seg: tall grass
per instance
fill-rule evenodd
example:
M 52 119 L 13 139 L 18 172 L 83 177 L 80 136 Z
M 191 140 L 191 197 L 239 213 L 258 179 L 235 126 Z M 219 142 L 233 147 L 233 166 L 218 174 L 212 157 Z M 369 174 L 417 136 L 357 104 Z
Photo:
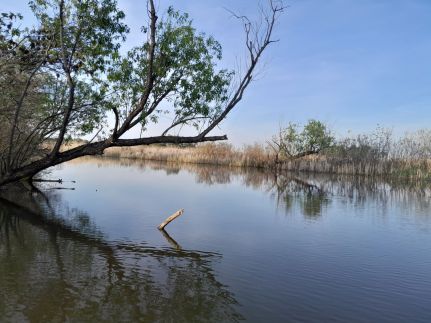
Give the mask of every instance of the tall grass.
M 230 166 L 243 167 L 270 167 L 272 163 L 272 158 L 271 154 L 264 146 L 257 144 L 245 146 L 241 149 L 234 148 L 232 145 L 224 143 L 206 143 L 199 145 L 186 147 L 174 146 L 162 146 L 156 145 L 150 146 L 128 147 L 116 147 L 110 148 L 105 151 L 104 155 L 110 157 L 115 157 L 150 160 L 163 161 L 173 163 L 189 163 L 206 164 Z
M 323 155 L 315 158 L 292 160 L 283 162 L 280 167 L 282 170 L 320 173 L 342 174 L 347 175 L 385 176 L 413 179 L 431 179 L 431 160 L 409 160 L 387 159 L 370 161 L 362 160 L 343 159 L 335 157 L 328 157 Z
M 111 148 L 105 152 L 105 156 L 138 159 L 163 161 L 171 163 L 189 163 L 244 167 L 250 167 L 269 168 L 288 171 L 353 175 L 380 176 L 386 176 L 411 179 L 431 179 L 431 130 L 420 130 L 416 132 L 407 134 L 400 138 L 395 138 L 390 131 L 380 128 L 371 133 L 339 139 L 333 146 L 317 154 L 295 159 L 286 158 L 278 161 L 273 150 L 266 146 L 258 144 L 250 145 L 238 148 L 226 143 L 206 143 L 188 147 L 155 145 L 155 146 Z

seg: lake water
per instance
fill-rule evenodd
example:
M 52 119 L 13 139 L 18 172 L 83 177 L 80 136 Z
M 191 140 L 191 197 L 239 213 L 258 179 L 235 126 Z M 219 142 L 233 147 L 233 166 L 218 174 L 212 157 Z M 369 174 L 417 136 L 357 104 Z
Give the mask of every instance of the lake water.
M 0 322 L 7 322 L 232 322 L 244 320 L 252 322 L 431 322 L 431 189 L 424 184 L 390 183 L 361 178 L 298 174 L 275 175 L 268 172 L 193 165 L 176 166 L 127 160 L 84 158 L 56 168 L 44 177 L 64 179 L 63 183 L 44 183 L 37 186 L 41 192 L 15 189 L 4 192 L 0 204 Z M 185 213 L 166 227 L 166 234 L 155 228 L 168 216 L 182 207 Z

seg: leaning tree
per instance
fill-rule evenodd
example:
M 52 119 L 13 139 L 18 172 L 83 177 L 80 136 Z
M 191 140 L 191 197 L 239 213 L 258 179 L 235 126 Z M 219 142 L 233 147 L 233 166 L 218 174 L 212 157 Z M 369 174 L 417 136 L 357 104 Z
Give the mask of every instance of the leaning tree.
M 3 13 L 0 17 L 0 186 L 24 179 L 30 179 L 41 170 L 82 156 L 102 154 L 108 147 L 146 145 L 161 143 L 191 143 L 225 140 L 226 136 L 209 136 L 211 132 L 241 100 L 253 77 L 263 53 L 274 40 L 272 36 L 275 23 L 284 8 L 282 3 L 276 0 L 269 0 L 267 8 L 261 8 L 261 21 L 255 24 L 246 17 L 238 16 L 244 27 L 248 60 L 241 76 L 216 66 L 222 55 L 220 44 L 214 39 L 196 31 L 189 16 L 170 8 L 159 18 L 153 0 L 147 0 L 147 25 L 141 28 L 147 40 L 125 53 L 121 49 L 129 29 L 124 22 L 125 15 L 117 6 L 116 0 L 32 0 L 30 5 L 38 24 L 31 28 L 20 28 L 21 14 Z M 158 136 L 144 137 L 145 130 L 163 115 L 168 115 L 172 121 Z M 93 139 L 74 148 L 60 149 L 70 137 L 94 135 Z M 180 136 L 177 128 L 186 126 L 195 128 L 194 136 Z M 131 129 L 140 129 L 137 138 L 130 138 Z

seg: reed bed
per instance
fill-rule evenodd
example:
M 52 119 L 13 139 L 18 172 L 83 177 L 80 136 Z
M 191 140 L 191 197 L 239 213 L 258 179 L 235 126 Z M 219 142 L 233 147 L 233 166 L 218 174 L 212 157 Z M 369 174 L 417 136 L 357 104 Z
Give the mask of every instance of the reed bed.
M 361 175 L 370 176 L 393 177 L 404 179 L 408 179 L 431 180 L 431 160 L 406 160 L 388 159 L 367 161 L 361 160 L 345 160 L 334 157 L 318 156 L 317 158 L 286 161 L 281 164 L 280 168 L 287 171 L 293 171 L 319 173 L 324 173 L 346 175 Z
M 399 138 L 393 138 L 390 131 L 380 128 L 369 134 L 364 134 L 351 138 L 343 138 L 337 141 L 329 148 L 323 150 L 316 154 L 296 159 L 282 158 L 276 156 L 276 152 L 268 145 L 254 144 L 239 148 L 227 143 L 205 143 L 194 145 L 181 146 L 177 145 L 159 145 L 128 147 L 114 147 L 107 149 L 103 154 L 108 157 L 141 160 L 160 161 L 169 163 L 186 164 L 197 164 L 216 165 L 234 167 L 249 167 L 262 168 L 280 171 L 319 173 L 347 175 L 360 175 L 378 177 L 390 177 L 396 179 L 431 180 L 431 130 L 419 130 Z M 78 140 L 71 140 L 61 150 L 73 148 L 83 142 Z M 48 148 L 52 146 L 51 142 L 44 143 Z
M 184 147 L 176 146 L 162 146 L 158 145 L 138 147 L 115 147 L 106 150 L 104 156 L 111 157 L 159 161 L 171 163 L 186 163 L 216 165 L 240 167 L 254 167 L 271 169 L 281 171 L 320 173 L 347 175 L 359 175 L 381 177 L 392 177 L 402 179 L 431 180 L 431 158 L 405 158 L 393 157 L 389 155 L 357 153 L 347 153 L 334 152 L 334 150 L 324 151 L 319 154 L 293 160 L 287 159 L 276 161 L 275 155 L 268 147 L 257 144 L 236 148 L 229 144 L 221 143 L 206 143 L 200 145 Z
M 110 148 L 105 151 L 104 155 L 108 157 L 112 157 L 149 160 L 162 161 L 172 163 L 186 163 L 205 164 L 229 166 L 242 167 L 253 167 L 266 168 L 271 166 L 272 162 L 272 157 L 270 152 L 263 146 L 258 144 L 246 146 L 241 149 L 234 148 L 232 145 L 223 143 L 206 143 L 200 145 L 184 147 L 169 145 L 171 146 L 162 146 L 158 145 L 134 147 L 116 147 Z

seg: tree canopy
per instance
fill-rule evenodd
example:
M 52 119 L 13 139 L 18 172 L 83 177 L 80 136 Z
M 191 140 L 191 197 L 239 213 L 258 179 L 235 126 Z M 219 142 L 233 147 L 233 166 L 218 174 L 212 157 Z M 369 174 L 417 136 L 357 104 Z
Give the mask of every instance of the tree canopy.
M 212 136 L 208 135 L 241 100 L 263 53 L 272 42 L 273 27 L 284 8 L 282 2 L 269 0 L 267 9 L 261 9 L 261 23 L 253 23 L 246 17 L 238 16 L 244 26 L 246 47 L 248 55 L 246 68 L 241 75 L 218 67 L 222 54 L 221 45 L 212 37 L 197 31 L 188 15 L 171 8 L 159 18 L 153 0 L 147 0 L 146 24 L 141 29 L 147 40 L 126 52 L 121 50 L 130 28 L 124 23 L 125 13 L 118 8 L 116 0 L 34 0 L 29 3 L 38 23 L 32 28 L 20 28 L 23 17 L 17 13 L 0 13 L 0 185 L 31 177 L 45 168 L 85 155 L 101 154 L 107 148 L 114 146 L 128 146 L 158 143 L 192 143 L 227 139 L 227 136 Z M 172 121 L 157 137 L 145 137 L 145 131 L 151 123 L 157 123 L 161 115 L 168 115 Z M 60 148 L 69 137 L 94 134 L 92 141 L 62 152 Z M 196 136 L 180 136 L 175 130 L 183 126 L 195 127 Z M 140 126 L 141 137 L 130 139 L 126 134 Z
M 278 134 L 273 137 L 269 144 L 276 154 L 277 161 L 281 158 L 295 159 L 309 155 L 317 154 L 324 149 L 331 147 L 334 143 L 334 138 L 331 132 L 328 128 L 327 125 L 320 121 L 312 119 L 308 121 L 306 125 L 302 127 L 302 131 L 297 124 L 291 123 L 286 127 L 280 129 Z

